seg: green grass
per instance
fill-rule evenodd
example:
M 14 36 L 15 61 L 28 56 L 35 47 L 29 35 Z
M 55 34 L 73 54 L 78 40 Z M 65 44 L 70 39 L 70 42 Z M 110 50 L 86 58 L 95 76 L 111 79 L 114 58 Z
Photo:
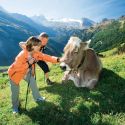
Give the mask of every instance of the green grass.
M 5 87 L 6 83 L 8 80 L 7 72 L 2 73 L 1 71 L 0 74 L 0 87 L 1 89 Z M 3 67 L 0 66 L 0 70 L 5 69 L 9 68 L 5 66 Z
M 41 95 L 46 97 L 46 101 L 42 103 L 38 104 L 33 101 L 31 91 L 28 98 L 27 111 L 24 110 L 26 90 L 27 86 L 26 82 L 22 81 L 20 84 L 20 92 L 21 110 L 19 115 L 14 115 L 12 114 L 10 98 L 10 90 L 9 83 L 5 84 L 3 88 L 1 88 L 0 93 L 0 125 L 40 125 L 38 124 L 45 125 L 125 125 L 125 59 L 125 55 L 120 55 L 112 56 L 108 55 L 108 56 L 102 59 L 103 64 L 104 66 L 99 83 L 98 84 L 95 89 L 91 90 L 84 88 L 76 88 L 73 83 L 74 82 L 69 81 L 65 84 L 61 85 L 61 78 L 63 74 L 58 65 L 51 65 L 50 79 L 56 82 L 54 86 L 47 86 L 44 82 L 43 72 L 37 67 L 37 84 L 39 88 Z M 5 83 L 3 82 L 2 86 Z

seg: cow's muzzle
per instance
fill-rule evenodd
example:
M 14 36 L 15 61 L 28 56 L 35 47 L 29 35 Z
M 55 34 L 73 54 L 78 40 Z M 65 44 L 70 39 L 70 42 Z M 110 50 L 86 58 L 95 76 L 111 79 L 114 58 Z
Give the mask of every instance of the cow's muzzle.
M 66 71 L 66 67 L 67 68 L 64 62 L 63 61 L 60 65 L 60 68 L 64 71 Z

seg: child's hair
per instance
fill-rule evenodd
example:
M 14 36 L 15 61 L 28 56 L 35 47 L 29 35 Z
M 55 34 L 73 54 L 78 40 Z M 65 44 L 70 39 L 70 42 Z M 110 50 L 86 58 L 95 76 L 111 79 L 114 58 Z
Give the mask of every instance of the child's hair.
M 31 38 L 30 36 L 26 42 L 26 47 L 27 51 L 32 51 L 34 49 L 31 47 L 36 46 L 40 46 L 41 45 L 41 41 L 37 38 L 33 36 L 31 36 Z

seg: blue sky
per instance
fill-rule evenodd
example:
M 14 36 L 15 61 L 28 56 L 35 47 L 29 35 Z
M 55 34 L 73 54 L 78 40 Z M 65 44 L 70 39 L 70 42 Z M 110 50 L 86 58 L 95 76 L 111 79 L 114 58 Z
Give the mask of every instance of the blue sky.
M 48 18 L 60 19 L 61 18 L 70 18 L 81 19 L 82 17 L 86 17 L 95 21 L 99 21 L 103 18 L 116 18 L 122 15 L 125 15 L 125 0 L 0 0 L 0 6 L 1 6 L 10 12 L 14 12 L 23 14 L 29 16 L 37 15 L 41 14 Z

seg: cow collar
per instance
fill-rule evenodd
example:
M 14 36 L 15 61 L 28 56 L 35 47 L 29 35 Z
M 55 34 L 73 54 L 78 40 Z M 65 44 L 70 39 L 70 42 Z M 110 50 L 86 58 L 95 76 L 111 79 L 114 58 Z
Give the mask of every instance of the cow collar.
M 86 56 L 86 55 L 86 51 L 84 51 L 83 55 L 84 55 L 85 55 L 85 56 L 84 56 L 83 57 L 80 64 L 79 64 L 77 68 L 72 68 L 69 70 L 65 70 L 68 71 L 70 74 L 71 72 L 78 73 L 78 71 L 82 66 Z

